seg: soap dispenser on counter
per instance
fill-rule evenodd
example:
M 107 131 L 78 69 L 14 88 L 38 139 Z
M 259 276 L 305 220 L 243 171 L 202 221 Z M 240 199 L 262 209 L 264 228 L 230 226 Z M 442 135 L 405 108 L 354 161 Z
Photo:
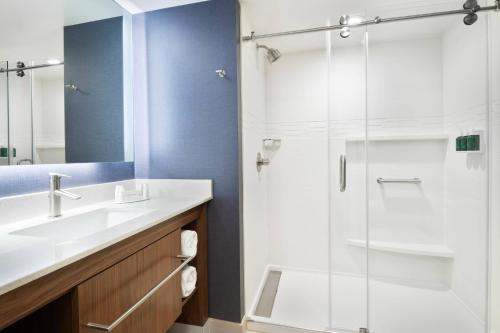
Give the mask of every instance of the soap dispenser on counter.
M 149 194 L 149 187 L 147 183 L 142 183 L 139 188 L 135 190 L 131 190 L 127 191 L 123 185 L 117 185 L 115 188 L 115 199 L 114 203 L 117 204 L 133 203 L 136 202 L 146 201 L 150 199 Z

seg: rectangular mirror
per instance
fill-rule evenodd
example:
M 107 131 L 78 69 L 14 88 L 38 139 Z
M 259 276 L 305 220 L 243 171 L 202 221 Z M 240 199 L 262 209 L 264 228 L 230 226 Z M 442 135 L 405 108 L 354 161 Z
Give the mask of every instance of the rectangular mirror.
M 0 20 L 0 32 L 12 31 L 16 34 L 0 33 L 0 124 L 0 165 L 50 164 L 133 161 L 133 139 L 131 15 L 112 0 L 55 0 L 48 4 L 37 0 L 3 0 L 2 9 L 10 14 Z

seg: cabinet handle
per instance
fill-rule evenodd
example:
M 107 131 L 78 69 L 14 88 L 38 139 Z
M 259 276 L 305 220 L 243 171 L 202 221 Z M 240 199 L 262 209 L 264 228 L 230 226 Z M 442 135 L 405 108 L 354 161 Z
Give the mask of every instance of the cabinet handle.
M 157 285 L 146 294 L 136 303 L 132 306 L 110 325 L 107 325 L 95 323 L 88 323 L 84 326 L 97 330 L 111 332 L 121 323 L 126 319 L 138 308 L 144 303 L 160 289 L 164 285 L 189 264 L 195 257 L 184 256 L 180 255 L 176 257 L 179 258 L 184 262 L 178 267 Z

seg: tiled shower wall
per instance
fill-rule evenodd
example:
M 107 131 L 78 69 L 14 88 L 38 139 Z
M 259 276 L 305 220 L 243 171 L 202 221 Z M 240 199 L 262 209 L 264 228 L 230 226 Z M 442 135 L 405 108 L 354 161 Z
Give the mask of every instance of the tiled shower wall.
M 488 216 L 488 153 L 480 154 L 459 153 L 455 151 L 454 141 L 457 136 L 464 135 L 473 131 L 479 131 L 483 133 L 482 139 L 486 141 L 488 132 L 488 71 L 487 54 L 488 46 L 487 39 L 488 35 L 486 18 L 482 17 L 474 26 L 465 26 L 458 20 L 448 29 L 443 38 L 443 54 L 445 131 L 450 135 L 450 141 L 445 162 L 445 242 L 456 253 L 451 270 L 451 290 L 480 318 L 485 318 L 486 312 Z M 468 66 L 468 59 L 473 59 L 475 67 Z
M 265 62 L 264 53 L 258 51 L 253 43 L 242 43 L 242 62 L 241 66 L 242 76 L 242 108 L 241 112 L 242 134 L 243 184 L 244 198 L 243 206 L 244 232 L 244 242 L 245 263 L 244 267 L 245 281 L 245 305 L 247 314 L 258 291 L 259 284 L 262 278 L 269 260 L 269 226 L 267 218 L 267 176 L 268 168 L 264 167 L 259 173 L 256 167 L 256 157 L 258 152 L 267 153 L 264 148 L 262 140 L 266 137 L 265 124 L 266 115 L 265 92 L 266 87 L 265 76 Z M 245 4 L 243 3 L 241 25 L 244 32 L 253 30 L 247 21 Z
M 480 318 L 485 318 L 487 219 L 487 155 L 459 154 L 455 152 L 455 137 L 473 130 L 482 130 L 487 135 L 487 114 L 486 19 L 471 27 L 464 27 L 460 20 L 443 35 L 406 41 L 370 43 L 368 67 L 368 137 L 406 135 L 449 135 L 449 139 L 415 143 L 372 144 L 369 151 L 370 181 L 382 176 L 420 177 L 424 180 L 423 193 L 399 193 L 401 204 L 391 210 L 378 185 L 370 183 L 369 201 L 372 236 L 387 240 L 415 242 L 427 240 L 450 247 L 455 252 L 456 260 L 429 259 L 417 261 L 410 257 L 397 263 L 405 269 L 393 269 L 394 262 L 381 260 L 372 266 L 372 273 L 408 279 L 413 278 L 426 283 L 448 287 Z M 327 270 L 328 262 L 328 205 L 331 204 L 333 219 L 334 269 L 341 272 L 364 273 L 363 253 L 345 245 L 346 239 L 351 237 L 364 238 L 364 157 L 362 144 L 345 144 L 345 138 L 364 136 L 365 89 L 364 54 L 362 47 L 334 48 L 332 52 L 332 80 L 330 97 L 326 89 L 328 65 L 324 49 L 284 54 L 279 61 L 267 67 L 266 80 L 266 137 L 281 139 L 283 144 L 277 151 L 268 153 L 272 163 L 267 172 L 267 219 L 270 229 L 269 263 L 309 269 Z M 357 192 L 344 195 L 337 193 L 338 155 L 347 152 L 350 162 L 350 187 Z M 328 164 L 332 167 L 332 202 L 328 202 Z M 398 219 L 411 224 L 413 229 L 398 229 Z M 474 58 L 475 66 L 468 66 L 463 62 Z M 331 139 L 329 152 L 327 145 L 328 125 Z M 328 123 L 328 101 L 331 105 Z M 417 238 L 420 231 L 426 237 Z
M 271 163 L 268 173 L 268 218 L 271 234 L 270 262 L 287 266 L 326 270 L 328 263 L 328 164 L 332 169 L 332 202 L 334 249 L 334 268 L 339 271 L 363 273 L 363 256 L 360 251 L 349 249 L 345 243 L 348 238 L 364 238 L 364 157 L 362 144 L 346 144 L 344 139 L 364 136 L 365 126 L 365 91 L 364 52 L 363 46 L 337 48 L 334 41 L 332 52 L 332 80 L 328 97 L 328 65 L 325 50 L 319 50 L 285 54 L 282 59 L 267 68 L 266 87 L 267 106 L 266 137 L 282 139 L 282 146 L 270 155 Z M 444 125 L 442 93 L 442 56 L 441 41 L 438 37 L 412 41 L 370 44 L 368 99 L 368 136 L 442 134 Z M 429 195 L 434 199 L 426 221 L 437 226 L 435 238 L 442 242 L 443 209 L 442 186 L 444 153 L 442 143 L 431 149 L 432 153 L 419 155 L 428 164 L 415 164 L 415 175 L 427 180 Z M 338 193 L 338 156 L 348 149 L 350 190 L 344 194 Z M 376 179 L 376 171 L 388 168 L 373 155 L 371 179 Z M 330 153 L 327 146 L 327 129 L 328 101 L 330 105 Z M 394 147 L 372 146 L 374 154 L 384 154 Z M 374 185 L 371 200 L 382 200 Z M 417 270 L 411 274 L 421 274 Z

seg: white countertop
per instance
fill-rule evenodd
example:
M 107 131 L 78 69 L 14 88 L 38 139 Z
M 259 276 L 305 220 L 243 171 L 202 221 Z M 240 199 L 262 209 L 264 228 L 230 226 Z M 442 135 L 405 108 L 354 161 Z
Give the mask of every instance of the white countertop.
M 124 182 L 103 184 L 72 189 L 67 189 L 79 194 L 95 197 L 98 202 L 85 201 L 79 206 L 75 207 L 74 202 L 72 209 L 66 210 L 64 208 L 68 201 L 63 200 L 63 218 L 69 217 L 101 208 L 127 208 L 142 210 L 146 214 L 98 233 L 82 238 L 63 248 L 58 247 L 51 241 L 46 239 L 28 236 L 12 235 L 11 233 L 48 222 L 47 218 L 43 215 L 17 220 L 11 218 L 16 215 L 15 210 L 19 210 L 19 216 L 26 216 L 26 207 L 35 206 L 33 214 L 39 213 L 40 203 L 44 200 L 48 202 L 47 193 L 43 193 L 0 199 L 0 295 L 4 294 L 37 279 L 150 228 L 166 220 L 207 202 L 212 199 L 212 183 L 208 180 L 133 180 Z M 151 199 L 147 201 L 120 205 L 114 204 L 111 196 L 114 186 L 118 184 L 133 188 L 136 183 L 147 182 L 150 187 Z M 5 219 L 1 216 L 10 216 Z

